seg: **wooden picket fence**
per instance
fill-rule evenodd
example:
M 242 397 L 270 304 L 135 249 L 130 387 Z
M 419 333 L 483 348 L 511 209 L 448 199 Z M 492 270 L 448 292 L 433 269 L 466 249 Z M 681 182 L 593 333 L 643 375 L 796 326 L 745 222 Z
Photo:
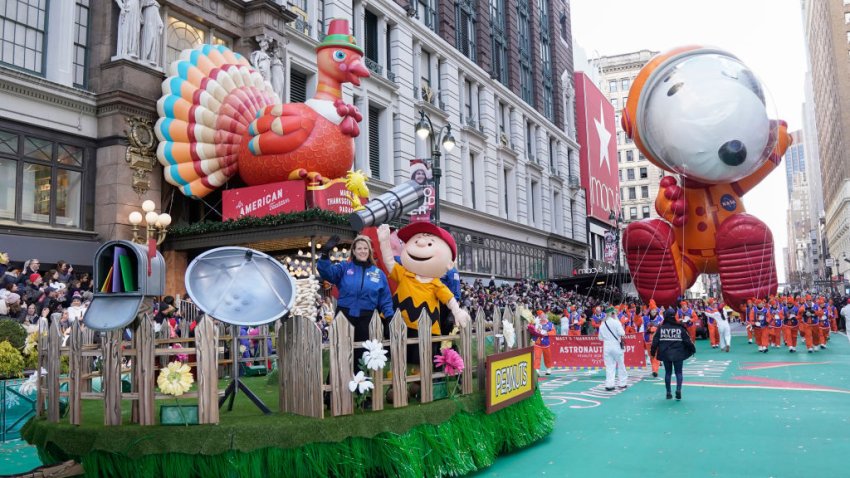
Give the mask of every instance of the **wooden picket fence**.
M 156 392 L 156 373 L 176 355 L 196 355 L 196 362 L 191 364 L 197 378 L 195 389 L 180 398 L 197 398 L 199 422 L 203 424 L 219 423 L 219 398 L 224 394 L 217 385 L 233 359 L 225 359 L 223 343 L 231 343 L 232 334 L 239 333 L 239 327 L 222 324 L 203 314 L 198 317 L 193 339 L 188 337 L 188 320 L 180 338 L 162 338 L 162 332 L 156 333 L 151 314 L 143 314 L 132 324 L 132 340 L 122 341 L 123 328 L 105 332 L 99 345 L 95 343 L 93 330 L 83 330 L 78 322 L 73 323 L 66 347 L 61 345 L 63 338 L 57 322 L 49 324 L 45 318 L 39 321 L 39 363 L 36 413 L 51 422 L 60 421 L 60 398 L 68 397 L 68 422 L 78 425 L 83 421 L 81 400 L 100 400 L 104 404 L 104 425 L 122 425 L 121 400 L 131 400 L 131 423 L 143 425 L 156 425 L 155 401 L 173 397 Z M 354 410 L 354 397 L 347 387 L 352 377 L 354 349 L 362 345 L 353 341 L 353 326 L 340 314 L 330 326 L 329 341 L 323 345 L 321 331 L 312 318 L 297 317 L 262 328 L 259 335 L 237 337 L 260 340 L 261 357 L 241 358 L 239 349 L 231 350 L 231 356 L 242 362 L 266 363 L 276 359 L 279 376 L 279 408 L 281 412 L 320 418 L 325 416 L 324 393 L 330 393 L 330 416 L 351 415 Z M 475 382 L 479 390 L 484 388 L 487 337 L 493 337 L 497 352 L 508 349 L 500 341 L 503 316 L 513 323 L 516 334 L 514 348 L 527 346 L 530 339 L 519 312 L 506 307 L 495 311 L 492 321 L 487 321 L 482 308 L 477 310 L 469 327 L 461 328 L 458 335 L 407 337 L 407 326 L 398 311 L 389 323 L 390 337 L 384 340 L 382 320 L 375 313 L 370 324 L 370 338 L 381 341 L 391 355 L 391 377 L 386 379 L 384 371 L 371 372 L 373 384 L 372 411 L 385 409 L 384 385 L 392 385 L 392 407 L 407 407 L 409 400 L 407 384 L 417 382 L 420 386 L 420 402 L 432 402 L 434 379 L 445 379 L 445 373 L 433 371 L 432 343 L 446 340 L 454 341 L 466 365 L 460 377 L 461 394 L 473 393 Z M 419 344 L 419 375 L 407 375 L 407 344 Z M 266 341 L 273 334 L 277 335 L 276 354 L 267 354 Z M 69 356 L 69 372 L 66 378 L 59 375 L 62 355 Z M 419 321 L 419 330 L 431 330 L 430 317 L 424 313 Z M 100 393 L 92 391 L 92 378 L 101 376 L 102 386 Z M 122 376 L 130 376 L 131 392 L 122 392 Z M 100 372 L 91 369 L 95 357 L 103 359 Z M 328 371 L 323 367 L 323 352 L 330 356 Z M 68 391 L 60 391 L 60 383 L 68 382 Z M 129 358 L 129 366 L 122 369 L 123 358 Z M 473 357 L 473 339 L 478 350 Z M 48 372 L 44 375 L 39 371 L 42 367 Z

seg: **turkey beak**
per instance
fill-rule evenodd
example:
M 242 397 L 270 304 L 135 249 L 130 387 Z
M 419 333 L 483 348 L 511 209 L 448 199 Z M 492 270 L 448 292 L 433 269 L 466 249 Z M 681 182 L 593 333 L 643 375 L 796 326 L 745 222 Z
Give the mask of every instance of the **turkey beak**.
M 360 85 L 360 78 L 370 77 L 370 73 L 363 63 L 361 59 L 356 59 L 349 65 L 348 72 L 350 75 L 350 81 L 353 85 L 358 86 Z

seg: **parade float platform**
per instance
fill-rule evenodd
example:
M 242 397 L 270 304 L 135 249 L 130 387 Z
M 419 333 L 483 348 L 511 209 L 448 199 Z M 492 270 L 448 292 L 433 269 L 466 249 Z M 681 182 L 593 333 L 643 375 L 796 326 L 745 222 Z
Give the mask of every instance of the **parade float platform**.
M 490 466 L 498 455 L 526 447 L 547 436 L 553 430 L 554 416 L 544 404 L 538 390 L 530 397 L 490 414 L 485 414 L 485 396 L 480 392 L 402 408 L 379 411 L 357 411 L 354 415 L 317 419 L 279 413 L 263 416 L 245 396 L 237 397 L 233 411 L 222 410 L 219 425 L 163 426 L 140 426 L 129 423 L 129 405 L 124 407 L 125 421 L 121 427 L 96 425 L 102 412 L 102 401 L 87 401 L 82 405 L 87 424 L 75 426 L 65 422 L 49 423 L 44 418 L 34 418 L 22 429 L 22 437 L 38 448 L 40 458 L 46 465 L 73 459 L 82 464 L 87 476 L 149 477 L 153 476 L 194 477 L 340 476 L 344 477 L 389 476 L 429 477 L 462 475 Z M 265 376 L 244 380 L 265 403 L 277 403 L 277 385 L 267 385 Z M 172 405 L 174 400 L 163 400 L 157 405 Z M 192 404 L 194 400 L 182 399 L 180 405 Z

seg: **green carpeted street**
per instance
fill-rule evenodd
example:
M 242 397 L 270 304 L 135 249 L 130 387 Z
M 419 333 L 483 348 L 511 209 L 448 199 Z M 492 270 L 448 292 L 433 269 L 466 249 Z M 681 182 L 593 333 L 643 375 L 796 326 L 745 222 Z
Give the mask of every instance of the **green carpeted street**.
M 630 371 L 629 389 L 606 393 L 602 386 L 604 371 L 569 372 L 557 371 L 539 381 L 545 399 L 557 417 L 553 434 L 530 448 L 498 459 L 495 465 L 474 475 L 482 477 L 517 477 L 540 476 L 575 477 L 601 476 L 608 477 L 795 477 L 846 476 L 844 455 L 850 447 L 850 436 L 847 432 L 850 415 L 850 344 L 844 334 L 833 334 L 828 349 L 814 353 L 790 353 L 784 348 L 771 348 L 767 354 L 758 353 L 755 345 L 748 345 L 745 336 L 734 336 L 730 354 L 711 349 L 707 340 L 697 341 L 697 355 L 686 362 L 683 401 L 666 400 L 662 366 L 658 379 L 641 370 Z
M 850 448 L 850 436 L 846 433 L 850 408 L 850 343 L 843 334 L 833 334 L 829 349 L 810 354 L 790 353 L 784 348 L 772 348 L 768 354 L 758 353 L 755 345 L 747 345 L 745 336 L 734 336 L 731 354 L 712 349 L 706 340 L 697 341 L 698 354 L 686 362 L 683 401 L 664 399 L 663 366 L 657 379 L 642 370 L 631 370 L 628 390 L 609 392 L 603 390 L 604 371 L 556 371 L 539 381 L 543 397 L 557 417 L 553 434 L 531 447 L 499 458 L 493 466 L 473 475 L 482 477 L 573 476 L 633 477 L 638 476 L 741 477 L 784 477 L 841 476 L 844 452 Z M 34 449 L 20 442 L 11 442 L 0 448 L 0 474 L 21 473 L 39 464 Z

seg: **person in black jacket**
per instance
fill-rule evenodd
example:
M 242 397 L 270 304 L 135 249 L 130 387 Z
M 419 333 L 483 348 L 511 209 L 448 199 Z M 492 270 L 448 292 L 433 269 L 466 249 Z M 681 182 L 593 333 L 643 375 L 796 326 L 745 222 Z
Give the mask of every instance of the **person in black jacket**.
M 683 361 L 695 353 L 695 347 L 686 328 L 677 322 L 675 310 L 669 308 L 664 315 L 664 321 L 654 335 L 650 354 L 664 363 L 665 373 L 666 398 L 671 400 L 671 374 L 675 368 L 677 386 L 676 391 L 676 399 L 681 401 L 681 392 L 683 376 L 682 371 Z

